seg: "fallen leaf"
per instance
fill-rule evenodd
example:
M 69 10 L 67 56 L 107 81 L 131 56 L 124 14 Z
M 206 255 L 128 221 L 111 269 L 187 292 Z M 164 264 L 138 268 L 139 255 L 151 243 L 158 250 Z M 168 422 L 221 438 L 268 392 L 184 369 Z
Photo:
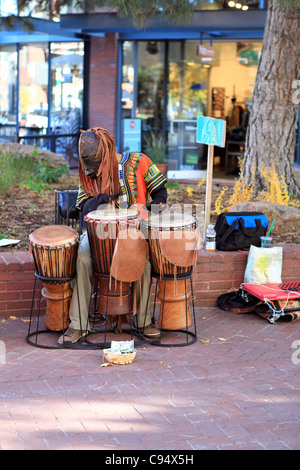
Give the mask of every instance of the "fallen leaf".
M 28 319 L 21 319 L 21 321 L 25 323 L 30 322 L 30 320 Z
M 101 367 L 114 366 L 114 364 L 110 362 L 106 363 L 101 364 L 100 368 Z
M 17 320 L 17 317 L 13 316 L 8 317 L 13 320 Z
M 211 341 L 208 339 L 202 339 L 201 342 L 205 343 L 209 343 Z
M 227 341 L 227 339 L 220 337 L 216 338 L 219 339 L 221 341 Z
M 94 389 L 93 390 L 93 391 L 97 391 L 101 389 L 107 385 L 107 382 L 104 383 L 104 384 Z

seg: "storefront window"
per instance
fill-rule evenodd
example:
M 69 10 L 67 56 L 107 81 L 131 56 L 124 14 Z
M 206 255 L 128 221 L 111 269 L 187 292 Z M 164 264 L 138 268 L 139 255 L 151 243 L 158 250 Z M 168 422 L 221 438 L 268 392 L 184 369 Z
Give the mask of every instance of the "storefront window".
M 17 83 L 17 58 L 16 46 L 0 46 L 0 68 L 1 72 L 0 77 L 0 142 L 4 142 L 8 139 L 15 139 L 16 133 L 17 99 L 16 95 Z
M 231 139 L 233 132 L 233 138 L 243 141 L 245 137 L 255 81 L 262 46 L 261 42 L 250 43 L 238 42 L 204 42 L 192 40 L 180 41 L 165 41 L 128 41 L 123 43 L 122 106 L 123 123 L 137 118 L 141 121 L 142 134 L 141 139 L 143 152 L 145 140 L 151 131 L 164 137 L 167 147 L 168 168 L 172 173 L 169 177 L 179 177 L 176 172 L 202 170 L 206 169 L 207 146 L 196 142 L 197 117 L 202 115 L 227 120 L 227 139 Z M 225 159 L 225 149 L 215 147 L 215 160 L 223 163 Z M 138 53 L 134 55 L 135 47 Z
M 142 119 L 142 148 L 144 148 L 146 142 L 150 135 L 160 138 L 163 136 L 164 102 L 164 90 L 165 72 L 164 68 L 165 54 L 165 43 L 156 41 L 140 41 L 138 44 L 138 57 L 137 100 L 136 117 Z
M 227 120 L 227 130 L 231 131 L 240 127 L 246 128 L 248 116 L 251 108 L 252 98 L 260 55 L 261 53 L 262 43 L 227 42 L 229 43 L 217 43 L 214 47 L 219 49 L 219 60 L 217 65 L 211 67 L 209 83 L 210 115 Z
M 66 156 L 70 164 L 72 164 L 72 159 L 78 160 L 78 153 L 77 146 L 79 133 L 82 122 L 83 77 L 83 58 L 84 54 L 83 43 L 51 43 L 51 107 L 50 122 L 51 132 L 55 134 L 63 134 L 61 138 L 56 139 L 55 151 Z M 69 133 L 69 137 L 64 135 Z
M 203 154 L 203 145 L 196 143 L 196 136 L 197 116 L 202 115 L 207 115 L 208 109 L 208 90 L 209 70 L 210 66 L 202 62 L 201 57 L 198 52 L 198 43 L 186 41 L 187 42 L 173 42 L 169 44 L 169 83 L 168 106 L 168 119 L 169 169 L 174 171 L 179 170 L 194 170 L 200 168 Z
M 48 123 L 48 100 L 47 96 L 48 92 L 48 46 L 45 44 L 33 44 L 29 45 L 21 45 L 19 55 L 19 127 L 20 125 L 19 135 L 23 137 L 22 143 L 31 145 L 36 142 L 31 138 L 26 136 L 33 136 L 47 133 Z M 42 144 L 41 140 L 38 145 Z
M 147 141 L 151 137 L 160 139 L 163 135 L 164 119 L 164 107 L 165 67 L 165 43 L 154 41 L 139 41 L 136 43 L 132 41 L 123 41 L 123 48 L 122 76 L 121 95 L 122 117 L 122 138 L 123 142 L 122 151 L 144 151 Z M 135 62 L 136 57 L 137 65 Z
M 135 117 L 134 100 L 134 43 L 131 41 L 123 41 L 123 54 L 122 77 L 122 82 L 121 89 L 122 97 L 121 95 L 122 109 L 122 117 L 123 119 Z

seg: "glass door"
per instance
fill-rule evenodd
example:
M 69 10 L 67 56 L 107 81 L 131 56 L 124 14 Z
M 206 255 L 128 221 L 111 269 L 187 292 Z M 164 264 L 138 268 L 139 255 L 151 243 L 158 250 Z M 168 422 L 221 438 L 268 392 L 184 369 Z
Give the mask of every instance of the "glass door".
M 16 45 L 0 46 L 0 68 L 1 72 L 0 77 L 0 142 L 5 142 L 16 139 L 17 129 L 17 56 Z
M 168 124 L 169 170 L 198 170 L 202 168 L 204 150 L 204 146 L 196 142 L 197 115 L 207 115 L 209 67 L 203 65 L 200 58 L 197 54 L 197 43 L 188 41 L 184 42 L 179 41 L 169 42 L 168 74 L 169 78 L 167 116 Z
M 122 80 L 121 87 L 122 127 L 122 151 L 141 151 L 147 153 L 149 150 L 149 140 L 154 144 L 164 138 L 164 131 L 165 81 L 165 42 L 161 41 L 124 41 L 122 47 Z M 154 159 L 152 155 L 148 154 L 150 158 Z
M 201 170 L 203 163 L 204 146 L 196 142 L 197 115 L 207 115 L 208 97 L 207 91 L 210 66 L 205 65 L 198 54 L 198 42 L 186 41 L 123 41 L 122 46 L 121 116 L 122 151 L 141 151 L 147 154 L 156 163 L 163 163 L 158 159 L 167 159 L 168 170 Z M 156 154 L 151 153 L 150 148 L 155 148 Z

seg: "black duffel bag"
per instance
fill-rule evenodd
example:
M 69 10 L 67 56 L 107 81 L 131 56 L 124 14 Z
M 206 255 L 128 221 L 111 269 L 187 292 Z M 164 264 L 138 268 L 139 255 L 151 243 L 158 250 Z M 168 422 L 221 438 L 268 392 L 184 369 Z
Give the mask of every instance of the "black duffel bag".
M 216 248 L 221 251 L 249 250 L 251 245 L 257 246 L 261 246 L 260 237 L 266 235 L 268 225 L 268 221 L 266 215 L 260 212 L 229 212 L 218 215 L 215 226 L 216 236 Z

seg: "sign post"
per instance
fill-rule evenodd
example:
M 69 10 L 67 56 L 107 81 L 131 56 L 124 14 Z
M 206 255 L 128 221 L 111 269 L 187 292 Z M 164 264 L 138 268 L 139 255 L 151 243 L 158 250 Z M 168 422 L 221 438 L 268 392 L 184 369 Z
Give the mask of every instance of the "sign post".
M 226 125 L 226 121 L 224 120 L 201 116 L 197 116 L 197 142 L 208 145 L 207 167 L 206 188 L 205 215 L 205 234 L 210 221 L 211 202 L 212 186 L 213 167 L 214 153 L 214 146 L 225 147 Z

